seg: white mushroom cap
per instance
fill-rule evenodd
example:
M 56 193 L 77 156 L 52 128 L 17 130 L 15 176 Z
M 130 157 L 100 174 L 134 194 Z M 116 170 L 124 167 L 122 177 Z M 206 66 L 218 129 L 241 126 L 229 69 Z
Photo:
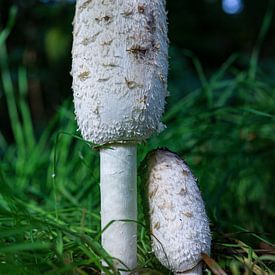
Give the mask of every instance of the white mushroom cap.
M 161 263 L 175 273 L 184 272 L 193 268 L 201 261 L 201 253 L 210 254 L 211 238 L 208 220 L 202 198 L 195 179 L 186 163 L 175 154 L 169 151 L 163 150 L 157 150 L 150 153 L 147 164 L 148 168 L 147 191 L 149 206 L 150 225 L 152 236 L 152 247 L 155 254 Z
M 77 0 L 74 22 L 74 39 L 72 53 L 73 60 L 72 67 L 75 112 L 80 131 L 84 139 L 99 144 L 114 142 L 139 141 L 146 139 L 154 133 L 162 130 L 163 126 L 160 120 L 164 109 L 166 93 L 168 64 L 167 60 L 168 52 L 167 28 L 165 6 L 165 0 Z

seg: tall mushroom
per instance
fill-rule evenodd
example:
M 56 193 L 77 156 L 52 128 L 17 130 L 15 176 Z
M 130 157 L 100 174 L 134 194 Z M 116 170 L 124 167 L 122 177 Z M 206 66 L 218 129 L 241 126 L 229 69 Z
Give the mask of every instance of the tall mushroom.
M 100 180 L 101 196 L 101 208 L 102 230 L 111 220 L 137 220 L 136 183 L 136 145 L 164 128 L 160 120 L 165 106 L 167 72 L 168 68 L 167 59 L 167 47 L 168 49 L 165 0 L 77 0 L 74 22 L 72 58 L 72 70 L 75 112 L 79 128 L 84 139 L 100 145 L 107 145 L 100 148 L 101 166 Z M 123 221 L 117 221 L 105 230 L 102 237 L 102 244 L 109 254 L 123 262 L 130 269 L 136 268 L 136 224 Z M 126 268 L 121 264 L 117 262 L 118 268 Z
M 176 274 L 182 273 L 187 274 L 201 274 L 202 270 L 200 261 L 203 253 L 210 254 L 211 238 L 208 220 L 202 198 L 195 179 L 186 163 L 174 153 L 163 149 L 159 149 L 150 153 L 146 159 L 147 172 L 146 173 L 146 190 L 151 232 L 152 234 L 152 247 L 155 254 L 161 263 Z

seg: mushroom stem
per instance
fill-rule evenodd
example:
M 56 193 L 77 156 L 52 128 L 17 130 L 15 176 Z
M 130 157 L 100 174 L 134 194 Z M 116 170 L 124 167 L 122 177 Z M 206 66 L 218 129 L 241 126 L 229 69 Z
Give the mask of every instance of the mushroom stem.
M 136 180 L 137 176 L 136 167 L 136 145 L 130 144 L 116 144 L 100 150 L 100 168 L 101 210 L 101 225 L 103 230 L 108 224 L 110 224 L 102 234 L 102 245 L 107 252 L 113 257 L 119 259 L 122 263 L 118 261 L 113 261 L 117 268 L 122 269 L 127 269 L 131 270 L 135 268 L 137 263 L 137 250 L 136 246 L 137 236 L 137 227 L 135 222 L 137 219 L 137 189 Z M 121 274 L 130 274 L 127 272 L 121 272 Z M 130 221 L 120 221 L 122 220 L 132 220 Z
M 175 272 L 175 275 L 181 274 L 182 275 L 201 275 L 202 273 L 202 263 L 198 263 L 195 267 L 190 270 L 183 272 Z

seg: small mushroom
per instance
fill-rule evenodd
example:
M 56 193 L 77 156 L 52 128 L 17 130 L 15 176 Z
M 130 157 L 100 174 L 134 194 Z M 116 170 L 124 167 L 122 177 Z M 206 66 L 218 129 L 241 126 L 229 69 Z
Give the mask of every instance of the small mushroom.
M 150 225 L 152 244 L 153 251 L 160 262 L 167 268 L 171 270 L 176 274 L 201 274 L 201 253 L 210 254 L 211 238 L 209 224 L 204 205 L 196 180 L 186 163 L 177 155 L 164 149 L 159 149 L 150 153 L 146 160 L 146 193 L 151 195 L 147 197 Z M 172 204 L 173 207 L 164 207 Z

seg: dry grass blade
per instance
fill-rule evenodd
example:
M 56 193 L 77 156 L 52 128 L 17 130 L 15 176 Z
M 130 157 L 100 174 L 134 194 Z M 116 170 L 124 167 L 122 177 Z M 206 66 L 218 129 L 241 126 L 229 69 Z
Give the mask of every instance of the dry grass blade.
M 235 240 L 236 242 L 239 246 L 248 256 L 249 257 L 242 256 L 244 257 L 236 257 L 236 259 L 244 265 L 249 271 L 250 272 L 252 272 L 257 275 L 268 275 L 269 273 L 265 271 L 262 267 L 255 263 L 257 262 L 259 258 L 257 254 L 255 253 L 253 249 L 243 242 L 239 240 Z
M 227 273 L 219 266 L 217 262 L 206 254 L 202 253 L 202 259 L 215 275 L 227 275 Z
M 249 272 L 252 272 L 257 275 L 269 275 L 269 273 L 264 270 L 258 265 L 252 262 L 247 258 L 243 257 L 236 257 L 239 261 L 245 265 L 249 270 Z

